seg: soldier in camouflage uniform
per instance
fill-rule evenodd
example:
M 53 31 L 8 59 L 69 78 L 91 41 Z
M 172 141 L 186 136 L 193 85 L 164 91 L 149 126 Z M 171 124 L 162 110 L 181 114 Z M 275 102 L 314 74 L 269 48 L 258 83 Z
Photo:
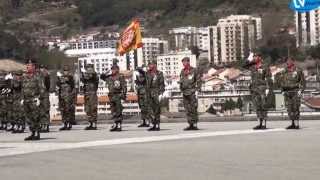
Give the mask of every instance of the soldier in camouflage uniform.
M 158 61 L 154 60 L 149 63 L 148 67 L 147 76 L 147 90 L 148 94 L 149 104 L 151 108 L 151 115 L 152 117 L 151 122 L 153 126 L 149 129 L 147 130 L 152 131 L 159 131 L 160 129 L 160 118 L 161 110 L 159 97 L 163 94 L 165 90 L 164 77 L 162 72 L 157 70 L 157 62 Z
M 135 82 L 138 99 L 139 109 L 140 107 L 141 113 L 141 118 L 143 122 L 137 127 L 147 127 L 151 126 L 149 124 L 151 119 L 150 114 L 150 107 L 148 99 L 147 84 L 146 75 L 146 71 L 143 70 L 143 68 L 139 68 L 137 69 L 138 75 L 137 73 Z
M 59 102 L 59 108 L 62 116 L 62 120 L 64 124 L 64 126 L 59 130 L 71 130 L 72 128 L 72 124 L 75 105 L 74 93 L 75 89 L 75 83 L 74 81 L 73 74 L 69 72 L 69 68 L 66 64 L 63 69 L 63 73 L 58 73 L 58 79 L 57 86 Z
M 251 97 L 253 102 L 253 104 L 256 109 L 257 118 L 258 118 L 259 123 L 260 124 L 253 128 L 254 129 L 256 130 L 261 129 L 266 129 L 267 116 L 269 105 L 267 101 L 267 96 L 268 98 L 269 93 L 272 93 L 272 82 L 270 69 L 264 65 L 263 66 L 263 61 L 260 55 L 255 55 L 252 62 L 251 63 L 251 78 L 252 78 L 250 86 Z
M 14 74 L 12 82 L 13 100 L 13 106 L 15 110 L 13 117 L 14 122 L 16 125 L 16 129 L 13 130 L 13 133 L 23 133 L 25 129 L 25 122 L 24 111 L 23 107 L 20 103 L 22 99 L 22 77 L 23 73 L 22 71 L 18 71 Z
M 40 100 L 40 106 L 41 124 L 41 131 L 44 132 L 49 132 L 50 120 L 50 98 L 49 100 L 50 92 L 50 76 L 48 70 L 42 65 L 40 65 L 40 68 L 39 75 L 45 87 L 45 90 L 43 95 Z
M 116 131 L 121 131 L 122 127 L 123 115 L 122 116 L 123 107 L 121 103 L 121 100 L 126 100 L 127 87 L 125 79 L 123 75 L 119 73 L 119 66 L 115 64 L 111 67 L 111 71 L 112 71 L 110 75 L 103 74 L 101 75 L 101 79 L 105 81 L 109 91 L 108 95 L 110 102 L 112 119 L 114 120 L 114 124 L 110 130 L 111 132 Z
M 42 80 L 38 77 L 36 73 L 35 66 L 31 61 L 28 61 L 27 68 L 27 74 L 23 77 L 22 88 L 22 99 L 21 103 L 24 107 L 25 117 L 29 126 L 31 133 L 32 134 L 28 137 L 24 139 L 27 141 L 32 140 L 40 140 L 40 129 L 41 131 L 40 122 L 40 107 L 39 109 L 40 104 L 40 100 L 45 90 L 45 87 Z
M 92 64 L 88 64 L 87 66 L 86 64 L 86 68 L 85 72 L 82 72 L 81 79 L 84 85 L 83 89 L 84 93 L 85 107 L 85 111 L 88 117 L 89 124 L 90 125 L 85 128 L 85 130 L 96 130 L 97 128 L 97 114 L 98 98 L 97 93 L 99 82 L 99 78 L 97 74 L 94 69 L 94 65 Z
M 6 100 L 7 92 L 6 94 L 7 88 L 7 81 L 5 79 L 6 73 L 2 71 L 0 71 L 0 124 L 1 122 L 0 130 L 5 130 L 7 129 L 6 116 Z
M 195 93 L 201 91 L 201 77 L 199 72 L 194 68 L 190 66 L 190 60 L 187 56 L 181 60 L 183 61 L 182 62 L 184 67 L 181 72 L 180 75 L 180 89 L 183 95 L 183 102 L 186 113 L 189 126 L 183 130 L 198 130 L 197 124 L 198 122 L 198 110 L 197 112 L 198 105 L 198 101 Z
M 305 83 L 305 78 L 303 73 L 302 70 L 296 67 L 293 61 L 289 58 L 287 61 L 287 66 L 285 72 L 281 74 L 280 79 L 281 79 L 281 83 L 280 83 L 282 91 L 283 91 L 285 100 L 285 105 L 287 109 L 288 115 L 292 123 L 291 125 L 286 128 L 289 129 L 299 129 L 300 110 L 302 93 L 305 89 L 306 84 Z

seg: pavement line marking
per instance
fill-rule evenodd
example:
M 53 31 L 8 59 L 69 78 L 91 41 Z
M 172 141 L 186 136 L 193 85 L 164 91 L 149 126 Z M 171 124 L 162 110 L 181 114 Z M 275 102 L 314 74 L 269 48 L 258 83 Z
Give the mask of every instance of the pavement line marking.
M 27 143 L 0 143 L 0 148 L 5 148 L 0 150 L 0 157 L 19 155 L 40 152 L 74 149 L 83 148 L 103 146 L 121 145 L 126 144 L 141 143 L 154 142 L 167 141 L 188 139 L 192 139 L 209 137 L 224 136 L 236 135 L 253 134 L 260 134 L 274 132 L 279 132 L 286 131 L 286 129 L 278 128 L 279 129 L 257 130 L 238 130 L 220 131 L 200 133 L 188 133 L 169 135 L 164 135 L 144 137 L 127 138 L 115 139 L 92 141 L 73 143 L 31 143 L 33 142 Z

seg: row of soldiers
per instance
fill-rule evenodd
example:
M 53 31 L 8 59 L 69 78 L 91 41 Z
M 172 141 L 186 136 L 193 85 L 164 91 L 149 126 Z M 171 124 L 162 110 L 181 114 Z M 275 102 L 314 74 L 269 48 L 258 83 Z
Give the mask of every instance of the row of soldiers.
M 150 123 L 153 125 L 147 130 L 152 131 L 160 131 L 160 115 L 161 111 L 160 106 L 159 96 L 161 96 L 165 90 L 164 78 L 163 73 L 157 70 L 157 65 L 156 61 L 151 61 L 148 66 L 148 72 L 138 68 L 139 74 L 135 82 L 138 96 L 139 104 L 141 111 L 141 116 L 144 122 L 138 127 L 149 127 Z M 120 73 L 118 64 L 115 62 L 111 68 L 111 71 L 100 75 L 100 79 L 104 81 L 109 90 L 108 94 L 108 98 L 110 102 L 111 114 L 111 119 L 113 119 L 114 123 L 110 131 L 122 131 L 123 111 L 122 101 L 127 100 L 127 86 L 124 75 Z M 89 130 L 93 130 L 97 129 L 97 91 L 99 80 L 98 76 L 94 69 L 93 65 L 87 65 L 86 70 L 82 71 L 81 80 L 84 84 L 83 93 L 84 91 L 85 111 L 88 117 L 89 126 L 84 129 Z
M 42 66 L 38 72 L 34 63 L 28 61 L 26 72 L 16 72 L 11 75 L 6 75 L 2 73 L 0 76 L 0 111 L 1 129 L 9 130 L 18 133 L 24 132 L 25 128 L 25 121 L 29 124 L 31 135 L 24 140 L 40 140 L 40 132 L 49 132 L 49 118 L 50 104 L 49 100 L 50 78 L 48 71 Z M 109 131 L 122 131 L 123 111 L 122 102 L 127 99 L 127 87 L 124 75 L 120 73 L 118 64 L 115 62 L 112 67 L 111 70 L 98 76 L 92 64 L 88 64 L 82 71 L 80 80 L 83 84 L 83 90 L 85 105 L 85 110 L 89 124 L 84 130 L 97 130 L 97 113 L 98 99 L 97 92 L 99 83 L 99 79 L 105 81 L 109 91 L 108 96 L 111 109 L 111 117 L 115 122 Z M 142 122 L 138 127 L 149 127 L 149 131 L 160 131 L 160 116 L 161 112 L 160 99 L 165 90 L 164 77 L 162 72 L 158 70 L 156 61 L 151 61 L 148 65 L 147 69 L 138 67 L 135 82 Z M 252 101 L 255 107 L 259 124 L 253 129 L 266 129 L 267 114 L 274 85 L 271 77 L 270 68 L 265 65 L 260 55 L 256 54 L 245 67 L 252 71 L 252 82 L 250 86 L 250 90 L 252 95 Z M 301 96 L 305 88 L 305 82 L 303 74 L 301 70 L 297 68 L 292 60 L 288 58 L 286 70 L 278 75 L 277 79 L 284 94 L 286 106 L 288 110 L 288 114 L 293 123 L 287 129 L 299 129 L 298 121 L 300 113 Z M 187 117 L 188 125 L 184 130 L 198 130 L 198 104 L 197 95 L 201 90 L 201 73 L 195 68 L 190 65 L 190 59 L 186 57 L 182 59 L 183 68 L 180 73 L 180 79 L 179 83 L 183 98 L 183 102 Z M 59 130 L 71 130 L 72 126 L 75 122 L 75 104 L 77 97 L 77 92 L 73 75 L 68 66 L 64 66 L 62 73 L 58 72 L 57 91 L 59 99 L 59 108 L 61 112 L 63 125 Z
M 25 131 L 26 123 L 27 122 L 32 133 L 33 134 L 25 139 L 27 140 L 36 140 L 40 139 L 40 132 L 49 132 L 50 116 L 49 114 L 50 108 L 49 92 L 50 86 L 50 77 L 48 71 L 43 65 L 36 69 L 35 64 L 28 61 L 25 72 L 21 71 L 13 72 L 7 74 L 2 71 L 0 75 L 0 112 L 1 130 L 11 131 L 14 133 L 22 133 Z
M 296 66 L 294 60 L 288 57 L 286 61 L 286 66 L 282 72 L 278 73 L 275 77 L 274 81 L 272 80 L 271 75 L 270 69 L 264 62 L 260 54 L 258 53 L 248 60 L 251 60 L 245 66 L 251 70 L 252 83 L 251 81 L 250 88 L 252 101 L 255 108 L 257 117 L 259 123 L 256 127 L 252 128 L 256 130 L 267 129 L 267 121 L 268 117 L 267 114 L 272 105 L 273 92 L 274 88 L 279 88 L 282 92 L 284 96 L 285 106 L 287 110 L 289 118 L 292 122 L 290 126 L 287 127 L 287 129 L 299 129 L 300 110 L 302 95 L 305 89 L 306 85 L 305 78 L 303 73 L 301 69 Z

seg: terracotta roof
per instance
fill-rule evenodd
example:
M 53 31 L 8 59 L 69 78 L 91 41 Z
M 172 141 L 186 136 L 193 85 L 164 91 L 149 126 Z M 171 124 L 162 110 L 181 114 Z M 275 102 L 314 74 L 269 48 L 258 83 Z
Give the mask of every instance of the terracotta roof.
M 308 98 L 304 99 L 304 102 L 303 103 L 307 106 L 313 109 L 320 109 L 320 97 L 311 97 L 313 98 Z
M 138 98 L 136 94 L 132 93 L 128 93 L 127 96 L 126 101 L 138 101 Z M 104 104 L 109 103 L 109 97 L 107 96 L 100 96 L 98 97 L 98 101 L 100 104 Z M 77 105 L 81 105 L 84 104 L 84 96 L 78 96 L 77 99 Z

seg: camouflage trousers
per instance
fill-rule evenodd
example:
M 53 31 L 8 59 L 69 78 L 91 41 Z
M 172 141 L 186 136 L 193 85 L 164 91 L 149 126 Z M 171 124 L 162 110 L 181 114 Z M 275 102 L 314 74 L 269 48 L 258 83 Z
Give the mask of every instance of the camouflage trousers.
M 15 114 L 14 109 L 15 109 L 14 107 L 13 100 L 8 101 L 6 102 L 6 106 L 5 111 L 6 109 L 6 114 L 5 123 L 10 123 L 14 124 L 15 123 L 14 120 L 14 112 Z
M 97 110 L 98 98 L 96 92 L 89 92 L 91 93 L 86 93 L 84 97 L 85 101 L 85 111 L 88 117 L 88 121 L 91 123 L 96 123 L 97 121 Z
M 25 117 L 31 131 L 40 131 L 40 119 L 41 117 L 39 111 L 40 113 L 40 109 L 33 100 L 24 100 L 24 105 Z
M 138 94 L 138 101 L 139 107 L 141 111 L 141 119 L 144 120 L 149 120 L 151 119 L 150 114 L 150 106 L 148 102 L 148 99 L 147 94 Z
M 64 96 L 59 98 L 59 107 L 62 117 L 62 122 L 65 123 L 72 123 L 74 121 L 74 117 L 75 109 L 74 111 L 75 106 L 74 101 L 74 97 L 71 95 L 67 96 Z
M 186 112 L 187 119 L 189 124 L 194 124 L 198 123 L 198 102 L 195 94 L 190 94 L 192 95 L 183 95 L 183 100 L 184 108 Z
M 6 123 L 6 118 L 7 114 L 6 116 L 7 113 L 5 108 L 6 106 L 5 100 L 0 97 L 1 98 L 0 101 L 0 123 Z
M 285 105 L 287 109 L 288 115 L 291 121 L 292 120 L 299 120 L 300 116 L 300 115 L 301 97 L 298 96 L 298 92 L 296 91 L 289 91 L 291 92 L 286 92 L 284 93 Z
M 160 108 L 159 94 L 151 94 L 149 98 L 149 104 L 151 108 L 151 118 L 152 116 L 151 123 L 154 124 L 159 124 L 160 122 L 161 106 Z
M 12 117 L 13 122 L 18 125 L 25 125 L 24 109 L 23 105 L 19 104 L 21 103 L 21 99 L 15 99 L 13 103 L 13 106 L 15 110 Z
M 252 101 L 256 111 L 257 118 L 261 120 L 266 120 L 267 118 L 268 109 L 267 106 L 267 101 L 266 96 L 264 92 L 258 93 L 254 92 L 253 94 L 252 92 Z
M 121 95 L 119 94 L 109 94 L 108 96 L 110 100 L 110 105 L 112 118 L 113 118 L 115 123 L 122 123 L 123 118 L 122 114 L 123 110 L 123 107 L 121 103 Z
M 41 124 L 45 125 L 49 125 L 50 123 L 50 104 L 49 93 L 44 96 L 44 97 L 40 99 L 40 120 Z

